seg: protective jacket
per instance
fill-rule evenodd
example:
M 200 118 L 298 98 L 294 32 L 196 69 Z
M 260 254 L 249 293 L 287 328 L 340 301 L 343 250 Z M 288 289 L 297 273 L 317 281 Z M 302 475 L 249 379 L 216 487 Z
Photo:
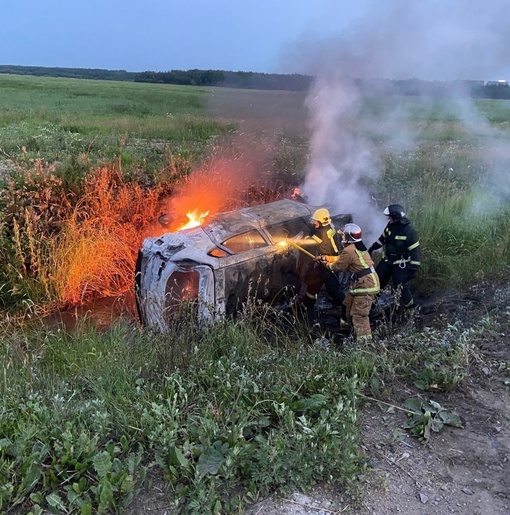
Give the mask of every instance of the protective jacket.
M 349 291 L 352 296 L 363 295 L 374 295 L 379 292 L 380 288 L 379 279 L 374 267 L 374 263 L 362 242 L 346 245 L 339 257 L 334 261 L 328 263 L 327 267 L 333 271 L 346 271 L 351 273 L 352 281 Z
M 408 264 L 412 268 L 417 268 L 421 263 L 421 251 L 420 244 L 417 233 L 407 218 L 404 217 L 399 220 L 392 223 L 388 223 L 380 237 L 369 249 L 370 254 L 374 251 L 384 246 L 384 250 L 383 259 L 393 265 L 398 265 L 404 269 Z
M 337 256 L 339 251 L 338 245 L 335 240 L 336 232 L 332 225 L 328 224 L 329 225 L 317 227 L 312 230 L 311 237 L 317 244 L 317 255 L 333 256 Z

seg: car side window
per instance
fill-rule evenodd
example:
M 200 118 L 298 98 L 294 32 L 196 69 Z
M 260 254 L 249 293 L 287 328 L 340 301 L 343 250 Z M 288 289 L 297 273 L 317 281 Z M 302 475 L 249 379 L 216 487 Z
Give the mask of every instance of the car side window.
M 235 253 L 239 253 L 258 248 L 268 246 L 268 244 L 257 230 L 253 230 L 232 237 L 224 241 L 222 245 L 231 251 Z
M 309 234 L 310 228 L 306 221 L 302 218 L 299 218 L 291 220 L 265 227 L 276 244 L 284 239 L 301 238 Z

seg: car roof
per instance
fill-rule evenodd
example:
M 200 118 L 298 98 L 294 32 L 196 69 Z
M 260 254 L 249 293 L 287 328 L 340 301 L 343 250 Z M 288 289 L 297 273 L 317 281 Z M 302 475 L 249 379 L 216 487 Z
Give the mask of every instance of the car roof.
M 216 245 L 220 244 L 231 237 L 251 230 L 280 223 L 300 217 L 310 217 L 315 208 L 307 204 L 301 203 L 288 199 L 281 200 L 269 203 L 245 208 L 235 211 L 220 213 L 211 217 L 205 225 L 200 227 Z
M 208 218 L 207 223 L 198 227 L 164 234 L 158 237 L 147 238 L 144 242 L 142 251 L 147 254 L 155 253 L 173 261 L 188 259 L 199 262 L 213 264 L 215 267 L 218 259 L 208 254 L 212 248 L 217 247 L 222 248 L 222 244 L 230 238 L 247 232 L 302 217 L 309 218 L 316 208 L 307 204 L 301 203 L 289 199 L 285 199 L 269 203 L 245 208 L 234 211 L 219 213 Z

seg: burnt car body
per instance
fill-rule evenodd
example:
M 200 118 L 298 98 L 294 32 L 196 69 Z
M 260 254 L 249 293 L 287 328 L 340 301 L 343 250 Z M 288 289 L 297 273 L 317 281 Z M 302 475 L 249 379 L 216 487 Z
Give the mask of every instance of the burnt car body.
M 310 219 L 317 206 L 286 199 L 270 203 L 219 214 L 209 217 L 206 224 L 197 227 L 146 239 L 139 253 L 136 268 L 136 292 L 139 314 L 143 324 L 164 331 L 183 304 L 192 305 L 200 323 L 220 316 L 234 315 L 250 297 L 273 305 L 282 302 L 300 292 L 306 270 L 311 258 L 301 251 L 294 245 L 288 245 L 288 240 L 299 241 L 311 232 Z M 339 226 L 351 221 L 351 215 L 333 215 L 333 223 Z M 313 252 L 314 245 L 309 250 Z

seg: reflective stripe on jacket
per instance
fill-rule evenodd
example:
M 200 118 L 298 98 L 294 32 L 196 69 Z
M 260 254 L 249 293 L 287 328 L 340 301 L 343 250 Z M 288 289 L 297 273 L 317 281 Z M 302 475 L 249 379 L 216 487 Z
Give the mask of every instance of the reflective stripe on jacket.
M 329 268 L 333 271 L 346 271 L 352 274 L 360 272 L 369 268 L 371 272 L 356 279 L 351 286 L 349 291 L 352 295 L 375 294 L 380 291 L 380 287 L 379 278 L 374 268 L 374 263 L 367 251 L 358 250 L 354 244 L 348 244 L 335 262 L 329 264 Z
M 395 265 L 399 265 L 403 268 L 408 264 L 418 266 L 421 264 L 421 250 L 418 235 L 408 219 L 404 217 L 396 222 L 388 223 L 380 237 L 371 247 L 371 251 L 376 250 L 384 246 L 384 259 Z
M 319 227 L 320 228 L 314 228 L 311 234 L 311 238 L 318 244 L 317 253 L 319 255 L 338 256 L 338 247 L 335 241 L 335 230 L 329 223 L 328 225 Z

